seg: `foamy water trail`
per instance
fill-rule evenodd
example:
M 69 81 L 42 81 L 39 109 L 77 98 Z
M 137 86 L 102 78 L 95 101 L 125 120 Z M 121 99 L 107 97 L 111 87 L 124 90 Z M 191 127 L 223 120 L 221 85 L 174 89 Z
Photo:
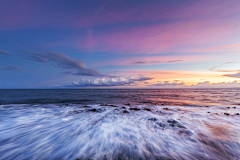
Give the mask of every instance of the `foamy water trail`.
M 90 105 L 86 106 L 74 104 L 68 105 L 44 104 L 46 105 L 0 105 L 0 159 L 100 159 L 215 159 L 225 160 L 228 159 L 240 159 L 240 116 L 236 113 L 240 113 L 240 108 L 214 107 L 185 107 L 163 106 L 155 106 L 137 105 L 133 106 L 123 105 Z

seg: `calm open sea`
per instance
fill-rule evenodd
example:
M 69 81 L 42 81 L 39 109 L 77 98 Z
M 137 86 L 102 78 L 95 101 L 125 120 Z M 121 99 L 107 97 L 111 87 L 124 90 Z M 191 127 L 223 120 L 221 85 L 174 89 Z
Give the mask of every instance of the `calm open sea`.
M 0 90 L 0 159 L 164 159 L 211 159 L 213 160 L 240 159 L 240 89 L 92 89 L 39 89 L 37 90 Z

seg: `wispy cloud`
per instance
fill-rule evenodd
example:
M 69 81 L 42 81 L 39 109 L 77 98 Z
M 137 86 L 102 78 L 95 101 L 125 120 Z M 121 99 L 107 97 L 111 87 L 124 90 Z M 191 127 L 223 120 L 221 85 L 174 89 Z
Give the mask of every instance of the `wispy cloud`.
M 12 71 L 23 71 L 21 68 L 21 67 L 14 65 L 8 65 L 0 68 L 1 70 Z
M 82 79 L 79 81 L 73 81 L 72 84 L 66 85 L 66 87 L 96 87 L 119 86 L 134 86 L 138 85 L 138 82 L 145 82 L 149 80 L 152 80 L 153 78 L 141 76 L 139 78 L 127 77 L 129 78 L 121 77 L 117 77 L 113 78 L 107 77 L 98 78 L 90 79 Z
M 240 72 L 239 72 L 235 74 L 229 74 L 223 76 L 225 76 L 237 78 L 240 78 Z M 240 71 L 240 70 L 239 69 L 239 71 Z
M 34 52 L 28 51 L 28 57 L 25 58 L 27 59 L 39 62 L 51 62 L 55 65 L 54 66 L 68 70 L 66 73 L 68 74 L 86 76 L 102 76 L 102 75 L 98 70 L 89 68 L 85 66 L 84 62 L 79 60 L 74 59 L 62 53 L 56 52 L 45 52 L 47 53 Z
M 0 50 L 0 54 L 11 56 L 13 55 L 9 52 L 4 50 Z

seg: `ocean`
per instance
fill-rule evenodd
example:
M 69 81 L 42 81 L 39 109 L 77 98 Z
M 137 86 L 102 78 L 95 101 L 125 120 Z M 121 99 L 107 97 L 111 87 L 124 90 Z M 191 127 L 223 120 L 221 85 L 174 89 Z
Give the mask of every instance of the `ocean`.
M 78 159 L 178 159 L 209 159 L 213 160 L 240 159 L 240 88 L 231 88 L 227 89 L 8 89 L 0 89 L 0 159 Z

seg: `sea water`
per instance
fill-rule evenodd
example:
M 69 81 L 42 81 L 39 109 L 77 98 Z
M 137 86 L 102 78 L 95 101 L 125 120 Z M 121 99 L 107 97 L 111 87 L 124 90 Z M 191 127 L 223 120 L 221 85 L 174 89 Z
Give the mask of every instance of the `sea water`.
M 164 159 L 211 159 L 213 160 L 240 159 L 240 100 L 239 89 L 166 89 L 146 90 L 142 89 L 102 90 L 78 90 L 0 90 L 0 134 L 0 159 Z

